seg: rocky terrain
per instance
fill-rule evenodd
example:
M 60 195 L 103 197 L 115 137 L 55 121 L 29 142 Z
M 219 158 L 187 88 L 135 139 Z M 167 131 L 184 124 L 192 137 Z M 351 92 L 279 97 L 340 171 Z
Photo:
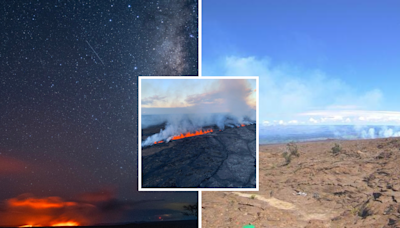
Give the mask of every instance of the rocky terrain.
M 287 149 L 287 144 L 273 145 L 260 145 L 260 163 L 260 192 L 202 192 L 202 227 L 240 227 L 251 222 L 256 228 L 266 227 L 270 228 L 279 227 L 400 227 L 400 138 L 395 138 L 384 139 L 345 141 L 329 141 L 297 143 L 299 156 L 293 156 L 289 163 L 282 155 Z
M 222 131 L 214 128 L 214 132 L 206 134 L 172 141 L 142 148 L 142 187 L 181 187 L 244 188 L 255 188 L 256 180 L 255 176 L 256 170 L 256 124 L 240 127 L 228 128 Z M 147 131 L 154 131 L 154 127 L 143 131 L 143 139 L 151 134 Z

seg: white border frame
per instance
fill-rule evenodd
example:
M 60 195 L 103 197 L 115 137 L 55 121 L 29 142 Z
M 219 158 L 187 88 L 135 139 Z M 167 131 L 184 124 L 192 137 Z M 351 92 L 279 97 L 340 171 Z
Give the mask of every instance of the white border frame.
M 202 0 L 199 0 L 198 3 L 199 4 L 198 9 L 198 76 L 201 77 L 202 75 Z
M 139 76 L 138 83 L 138 107 L 139 111 L 138 118 L 138 191 L 199 191 L 199 195 L 201 191 L 259 191 L 259 120 L 259 76 L 220 76 L 200 77 L 196 76 L 180 77 L 151 76 Z M 169 80 L 178 79 L 191 80 L 195 79 L 200 80 L 205 80 L 228 79 L 256 79 L 256 188 L 142 188 L 142 149 L 141 145 L 142 141 L 141 126 L 141 118 L 142 114 L 141 105 L 141 88 L 142 80 L 151 80 L 154 79 L 160 79 Z
M 202 226 L 202 191 L 198 191 L 198 228 L 201 228 Z

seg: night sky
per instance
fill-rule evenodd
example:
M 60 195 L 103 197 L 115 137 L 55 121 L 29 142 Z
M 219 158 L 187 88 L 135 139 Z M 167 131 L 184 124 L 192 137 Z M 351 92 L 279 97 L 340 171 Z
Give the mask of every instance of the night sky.
M 79 224 L 92 224 L 102 222 L 115 223 L 142 220 L 186 219 L 179 210 L 185 205 L 197 202 L 197 193 L 137 192 L 137 75 L 165 76 L 170 75 L 198 75 L 198 4 L 197 0 L 155 1 L 146 0 L 114 1 L 72 1 L 56 0 L 51 1 L 5 1 L 1 4 L 0 87 L 0 205 L 0 225 L 8 225 L 16 219 L 23 221 L 31 219 L 23 217 L 25 213 L 50 215 L 52 222 L 59 222 L 60 216 L 68 220 L 80 215 Z M 35 204 L 53 202 L 45 207 L 35 209 Z M 32 202 L 22 205 L 14 202 Z M 41 223 L 49 223 L 44 219 Z

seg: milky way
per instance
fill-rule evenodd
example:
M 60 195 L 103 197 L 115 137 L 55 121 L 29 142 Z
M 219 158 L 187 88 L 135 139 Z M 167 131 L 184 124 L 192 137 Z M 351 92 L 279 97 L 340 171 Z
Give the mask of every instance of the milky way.
M 137 191 L 137 76 L 142 75 L 197 75 L 198 1 L 155 1 L 145 0 L 69 1 L 59 0 L 55 1 L 8 1 L 1 6 L 0 64 L 0 218 L 7 209 L 2 206 L 4 201 L 27 193 L 34 199 L 56 196 L 65 201 L 79 202 L 82 194 L 101 194 L 109 191 L 111 196 L 103 202 L 119 202 L 146 201 L 146 206 L 141 206 L 142 210 L 135 208 L 119 211 L 122 215 L 106 221 L 116 223 L 129 221 L 158 219 L 161 214 L 168 214 L 170 219 L 182 219 L 180 208 L 165 205 L 180 205 L 197 202 L 197 193 L 146 193 Z

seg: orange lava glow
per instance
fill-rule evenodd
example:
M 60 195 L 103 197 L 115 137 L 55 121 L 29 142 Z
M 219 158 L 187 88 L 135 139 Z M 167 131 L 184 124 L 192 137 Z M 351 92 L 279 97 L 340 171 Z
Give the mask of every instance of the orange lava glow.
M 21 200 L 17 199 L 12 199 L 8 200 L 9 205 L 15 207 L 29 207 L 37 209 L 55 208 L 59 208 L 67 206 L 74 206 L 77 204 L 74 202 L 65 202 L 60 199 L 62 198 L 56 197 L 50 197 L 41 199 L 33 198 L 29 198 Z
M 64 226 L 77 226 L 81 225 L 77 222 L 73 221 L 68 221 L 64 222 L 58 222 L 51 225 L 51 226 L 55 227 Z M 37 224 L 35 225 L 24 225 L 18 227 L 42 227 L 42 225 Z
M 72 221 L 68 221 L 66 222 L 62 222 L 51 225 L 53 226 L 79 226 L 79 223 Z
M 172 137 L 172 140 L 176 140 L 184 138 L 196 136 L 205 134 L 213 132 L 214 131 L 212 129 L 204 130 L 197 131 L 194 133 L 190 133 L 190 132 L 183 134 L 182 134 L 175 136 Z M 155 141 L 154 144 L 164 143 L 164 141 L 162 140 L 160 141 Z M 247 125 L 243 124 L 239 125 L 241 126 L 237 126 L 238 128 L 240 127 L 244 127 Z M 223 130 L 218 130 L 221 131 Z
M 176 140 L 184 138 L 196 136 L 205 134 L 213 132 L 213 130 L 211 129 L 210 129 L 203 131 L 204 130 L 197 131 L 194 133 L 190 133 L 190 132 L 176 136 L 173 137 L 172 140 Z

